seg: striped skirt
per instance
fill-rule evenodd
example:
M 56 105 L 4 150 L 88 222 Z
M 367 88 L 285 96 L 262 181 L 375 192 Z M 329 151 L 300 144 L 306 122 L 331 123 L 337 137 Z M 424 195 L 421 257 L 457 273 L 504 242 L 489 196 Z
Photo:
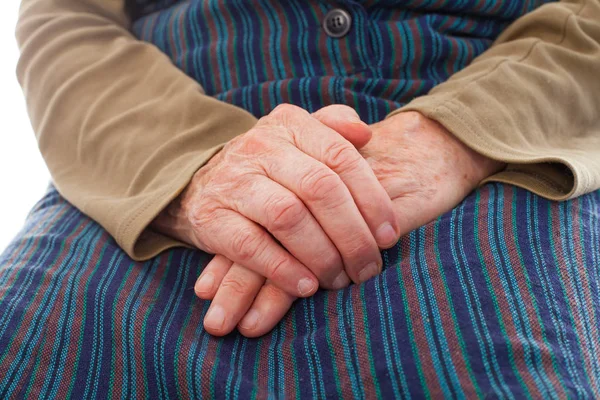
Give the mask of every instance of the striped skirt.
M 64 200 L 52 187 L 30 214 L 22 231 L 0 257 L 0 399 L 19 398 L 158 398 L 442 398 L 600 398 L 600 191 L 568 202 L 554 203 L 512 186 L 491 183 L 474 192 L 455 209 L 402 239 L 395 247 L 384 252 L 385 272 L 367 282 L 339 291 L 321 291 L 311 298 L 298 301 L 274 331 L 260 339 L 246 339 L 235 332 L 224 338 L 211 337 L 202 329 L 202 320 L 209 304 L 194 297 L 193 284 L 211 256 L 198 251 L 175 249 L 144 263 L 132 261 L 103 229 Z

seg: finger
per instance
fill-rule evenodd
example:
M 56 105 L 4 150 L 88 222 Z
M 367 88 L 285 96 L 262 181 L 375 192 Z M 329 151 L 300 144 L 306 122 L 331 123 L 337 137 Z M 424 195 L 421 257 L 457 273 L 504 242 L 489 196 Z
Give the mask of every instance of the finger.
M 289 310 L 296 298 L 280 289 L 271 282 L 267 281 L 256 297 L 250 309 L 238 324 L 238 329 L 242 335 L 253 338 L 264 335 L 275 327 L 281 320 Z
M 246 267 L 271 280 L 284 290 L 298 297 L 306 297 L 311 295 L 318 289 L 318 281 L 311 271 L 304 266 L 279 244 L 261 227 L 233 210 L 220 209 L 215 211 L 211 215 L 211 223 L 199 226 L 193 231 L 198 243 L 203 243 L 214 253 L 223 255 L 232 261 Z
M 211 300 L 214 296 L 223 278 L 227 274 L 233 262 L 221 255 L 216 255 L 207 265 L 201 273 L 196 282 L 194 288 L 197 297 L 206 300 Z
M 342 259 L 337 249 L 323 229 L 302 201 L 293 193 L 284 187 L 266 177 L 258 176 L 252 184 L 237 191 L 236 197 L 230 200 L 236 211 L 266 228 L 294 257 L 314 273 L 323 287 L 330 289 L 340 289 L 346 287 L 351 281 L 345 272 Z
M 282 148 L 281 153 L 260 160 L 268 177 L 284 186 L 299 197 L 307 207 L 338 250 L 342 258 L 347 275 L 355 282 L 361 282 L 379 273 L 382 262 L 378 246 L 346 186 L 335 172 L 320 162 L 300 151 L 294 151 Z
M 359 155 L 360 159 L 348 149 L 344 151 L 348 154 L 340 158 L 339 153 L 344 147 L 330 143 L 325 146 L 334 146 L 323 151 L 330 153 L 330 159 L 333 163 L 324 162 L 339 174 L 351 193 L 360 211 L 381 248 L 389 248 L 397 242 L 400 236 L 400 230 L 391 200 L 383 187 L 379 182 L 366 161 Z M 351 108 L 340 104 L 323 108 L 312 114 L 314 118 L 335 131 L 349 141 L 357 148 L 363 147 L 373 137 L 369 126 L 361 122 L 357 113 Z M 338 151 L 337 160 L 331 158 Z M 312 151 L 319 152 L 318 148 Z
M 383 248 L 390 247 L 397 241 L 399 229 L 389 196 L 376 177 L 369 165 L 353 146 L 338 133 L 322 124 L 303 110 L 289 105 L 285 107 L 279 106 L 271 113 L 272 119 L 265 119 L 262 123 L 267 124 L 271 123 L 280 124 L 286 127 L 284 131 L 291 135 L 292 144 L 296 146 L 311 157 L 325 164 L 339 176 L 349 191 L 354 202 L 368 226 L 378 245 Z M 318 222 L 323 222 L 317 217 Z
M 255 272 L 244 267 L 238 264 L 234 263 L 223 279 L 204 319 L 204 326 L 207 331 L 213 335 L 220 336 L 230 333 L 244 316 L 250 307 L 265 281 L 265 278 Z
M 370 127 L 362 121 L 356 111 L 348 106 L 336 104 L 322 108 L 312 114 L 312 116 L 325 125 L 342 135 L 347 140 L 353 144 L 358 149 L 363 147 L 372 139 L 372 132 Z

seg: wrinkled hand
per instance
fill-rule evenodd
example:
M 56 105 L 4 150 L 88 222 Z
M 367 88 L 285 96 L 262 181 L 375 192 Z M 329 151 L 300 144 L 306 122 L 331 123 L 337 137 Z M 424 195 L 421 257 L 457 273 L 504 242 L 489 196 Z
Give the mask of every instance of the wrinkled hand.
M 503 164 L 476 153 L 459 141 L 441 125 L 414 111 L 398 114 L 372 126 L 373 138 L 361 152 L 392 199 L 401 230 L 403 235 L 429 222 L 457 205 L 484 179 L 502 168 Z M 260 336 L 272 329 L 290 308 L 295 298 L 277 287 L 261 276 L 249 274 L 247 269 L 238 264 L 233 264 L 226 257 L 216 256 L 203 272 L 200 278 L 205 274 L 212 274 L 218 281 L 222 279 L 233 282 L 240 288 L 240 297 L 245 299 L 241 308 L 236 300 L 222 296 L 217 282 L 208 290 L 199 279 L 195 289 L 198 296 L 205 299 L 214 299 L 226 305 L 239 323 L 238 328 L 243 335 L 250 337 Z M 211 331 L 216 334 L 225 334 L 230 331 L 217 332 Z
M 461 142 L 443 126 L 417 112 L 405 112 L 393 116 L 372 126 L 374 139 L 364 147 L 361 152 L 392 199 L 402 235 L 422 226 L 458 205 L 482 180 L 503 168 L 504 164 L 488 158 L 472 150 Z
M 368 142 L 372 133 L 351 108 L 344 106 L 329 106 L 312 115 L 295 106 L 285 105 L 279 107 L 258 122 L 254 128 L 233 140 L 196 173 L 185 191 L 153 222 L 153 228 L 210 253 L 222 254 L 231 260 L 266 278 L 291 295 L 303 297 L 312 295 L 320 286 L 333 289 L 345 287 L 352 281 L 361 282 L 379 273 L 382 263 L 379 247 L 391 247 L 398 238 L 396 221 L 390 199 L 357 148 Z M 225 314 L 213 306 L 211 314 L 216 326 L 227 323 Z M 223 285 L 233 294 L 242 292 L 236 281 L 224 280 Z M 209 287 L 211 275 L 203 276 Z M 344 129 L 344 137 L 337 132 L 341 125 Z

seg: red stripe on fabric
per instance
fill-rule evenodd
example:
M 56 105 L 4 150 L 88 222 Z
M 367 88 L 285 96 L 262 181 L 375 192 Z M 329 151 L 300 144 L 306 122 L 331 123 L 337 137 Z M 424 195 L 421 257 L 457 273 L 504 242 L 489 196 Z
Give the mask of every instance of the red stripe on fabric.
M 217 93 L 225 90 L 223 83 L 223 74 L 220 67 L 217 54 L 222 50 L 219 47 L 220 43 L 215 21 L 209 6 L 214 2 L 204 1 L 202 4 L 202 12 L 197 14 L 205 17 L 206 26 L 209 32 L 209 36 L 206 40 L 206 43 L 209 43 L 209 54 L 212 55 L 209 62 L 211 67 L 210 72 L 213 76 L 214 86 L 214 92 Z
M 479 215 L 476 216 L 479 222 L 479 229 L 478 234 L 481 251 L 484 261 L 482 267 L 486 269 L 492 286 L 493 296 L 497 300 L 500 316 L 496 317 L 501 319 L 505 329 L 507 351 L 513 352 L 514 358 L 514 362 L 518 372 L 528 390 L 534 398 L 538 398 L 542 395 L 538 390 L 533 376 L 525 360 L 525 343 L 519 338 L 514 317 L 519 314 L 512 312 L 507 297 L 511 295 L 502 285 L 502 279 L 499 275 L 499 270 L 504 267 L 497 264 L 492 251 L 492 246 L 496 247 L 496 252 L 500 252 L 495 243 L 490 243 L 489 231 L 493 231 L 497 232 L 497 227 L 490 227 L 488 224 L 490 190 L 487 188 L 481 191 L 481 197 L 479 203 Z
M 217 349 L 220 341 L 210 336 L 207 346 L 207 350 L 201 364 L 201 369 L 200 367 L 201 374 L 200 378 L 201 382 L 201 394 L 202 398 L 211 398 L 214 396 L 211 392 L 211 385 L 213 382 L 213 370 L 219 361 L 217 358 Z
M 328 47 L 329 38 L 324 32 L 320 32 L 317 36 L 317 49 L 318 55 L 321 61 L 321 65 L 324 67 L 325 75 L 329 76 L 333 76 L 335 75 L 331 60 L 330 59 Z M 325 14 L 321 8 L 317 6 L 312 7 L 312 8 L 318 21 L 323 21 L 325 17 Z
M 179 26 L 179 42 L 181 46 L 182 62 L 182 67 L 185 73 L 189 73 L 188 62 L 190 58 L 187 54 L 188 49 L 187 48 L 187 43 L 185 33 L 185 28 L 186 24 L 184 24 L 186 14 L 189 15 L 188 10 L 189 12 L 189 3 L 185 3 L 180 7 L 184 9 L 180 11 Z
M 505 185 L 504 193 L 505 194 L 503 214 L 504 218 L 504 241 L 507 245 L 510 264 L 513 269 L 520 293 L 525 304 L 532 304 L 536 301 L 532 296 L 526 284 L 528 277 L 528 273 L 519 256 L 518 244 L 513 234 L 515 229 L 512 218 L 513 213 L 513 209 L 516 205 L 512 200 L 514 195 L 515 187 L 510 185 Z M 553 387 L 558 393 L 560 398 L 566 398 L 567 395 L 560 383 L 552 364 L 552 358 L 553 350 L 544 342 L 543 329 L 537 316 L 534 311 L 534 307 L 526 307 L 525 310 L 531 330 L 537 346 L 541 354 L 542 364 L 545 373 L 552 383 Z
M 284 327 L 283 331 L 287 332 L 286 337 L 281 346 L 283 353 L 282 355 L 284 368 L 284 388 L 285 398 L 287 399 L 296 400 L 296 395 L 295 378 L 294 373 L 297 369 L 293 359 L 293 352 L 294 350 L 293 345 L 296 338 L 292 333 L 295 332 L 291 318 L 285 318 L 282 323 Z
M 272 110 L 274 107 L 270 98 L 269 93 L 272 84 L 274 84 L 275 83 L 271 83 L 267 84 L 260 85 L 260 89 L 262 93 L 261 98 L 264 108 L 265 115 L 269 114 Z
M 229 10 L 231 5 L 221 2 L 216 2 L 218 5 L 220 14 L 222 15 L 225 25 L 225 29 L 232 33 L 228 37 L 227 42 L 224 49 L 227 55 L 228 65 L 224 66 L 230 70 L 227 73 L 231 80 L 231 86 L 227 88 L 228 90 L 234 88 L 239 88 L 240 84 L 237 71 L 237 62 L 235 61 L 238 55 L 236 55 L 234 46 L 237 38 L 233 33 L 233 28 L 234 23 Z M 242 35 L 238 35 L 238 37 Z
M 162 278 L 167 272 L 168 255 L 164 254 L 157 258 L 158 265 L 152 279 L 149 284 L 147 289 L 144 293 L 140 293 L 139 304 L 136 313 L 139 317 L 134 317 L 134 327 L 133 331 L 141 336 L 144 331 L 143 326 L 146 316 L 156 304 L 156 298 L 160 291 Z M 145 343 L 146 337 L 141 337 L 140 340 L 134 340 L 132 344 L 135 363 L 135 369 L 133 376 L 136 380 L 134 384 L 136 388 L 137 396 L 143 398 L 147 398 L 148 394 L 146 387 L 148 377 L 145 367 L 146 360 L 150 360 L 154 357 L 153 350 L 153 342 L 148 345 Z M 137 263 L 134 268 L 141 271 L 132 271 L 132 274 L 143 274 L 150 273 L 146 270 L 151 267 L 145 264 Z M 149 353 L 146 358 L 146 351 Z
M 281 5 L 281 1 L 273 1 L 269 3 L 272 7 L 276 15 L 273 23 L 278 25 L 281 30 L 280 43 L 280 48 L 276 49 L 276 53 L 280 54 L 280 60 L 283 65 L 284 70 L 283 73 L 283 77 L 292 76 L 291 61 L 293 58 L 289 48 L 288 39 L 290 36 L 289 25 L 285 19 L 286 12 Z
M 410 67 L 411 73 L 411 77 L 415 80 L 415 84 L 420 81 L 416 78 L 420 76 L 419 70 L 421 66 L 421 62 L 423 61 L 423 50 L 420 44 L 423 39 L 421 31 L 418 24 L 416 20 L 411 20 L 407 22 L 407 26 L 414 40 L 412 42 L 412 47 L 414 51 L 414 56 L 412 60 L 412 64 Z
M 40 232 L 35 234 L 36 236 L 27 252 L 18 263 L 15 263 L 18 253 L 16 249 L 14 252 L 14 256 L 7 260 L 6 265 L 12 270 L 6 281 L 0 289 L 0 297 L 4 297 L 6 293 L 14 284 L 20 270 L 18 266 L 19 264 L 23 265 L 30 260 L 32 256 L 37 250 L 41 239 L 55 227 L 56 222 L 61 220 L 62 217 L 66 214 L 70 207 L 64 207 L 56 216 L 52 217 L 51 222 L 48 222 L 46 228 Z M 28 240 L 22 240 L 22 242 L 19 246 L 17 250 L 22 251 Z
M 261 39 L 270 38 L 273 34 L 269 22 L 270 20 L 265 11 L 261 7 L 260 2 L 255 2 L 254 5 L 255 5 L 254 9 L 258 16 L 260 20 L 260 27 L 262 28 L 263 32 Z M 256 70 L 263 71 L 266 75 L 266 81 L 271 81 L 276 80 L 275 73 L 272 64 L 277 61 L 271 59 L 271 54 L 268 50 L 268 46 L 270 46 L 270 43 L 265 43 L 264 57 L 264 64 L 262 69 L 259 65 Z M 263 58 L 259 58 L 262 62 Z
M 346 365 L 346 361 L 344 352 L 344 348 L 348 343 L 342 343 L 340 332 L 339 330 L 337 304 L 337 293 L 331 290 L 328 294 L 328 307 L 325 311 L 325 321 L 330 334 L 331 345 L 333 350 L 333 362 L 336 366 L 341 392 L 341 398 L 348 399 L 354 397 L 351 389 L 352 383 Z
M 64 334 L 68 342 L 67 358 L 65 361 L 65 370 L 58 389 L 58 398 L 65 399 L 69 397 L 70 386 L 77 372 L 78 359 L 76 357 L 81 349 L 81 342 L 80 344 L 83 323 L 83 319 L 77 316 L 84 316 L 84 308 L 87 284 L 95 270 L 94 266 L 98 265 L 100 261 L 102 248 L 111 238 L 104 230 L 98 239 L 97 238 L 90 260 L 82 259 L 83 253 L 78 252 L 77 260 L 74 265 L 81 263 L 89 262 L 89 265 L 80 279 L 80 283 L 75 298 L 75 309 L 71 311 L 74 316 L 72 328 Z M 59 302 L 64 305 L 69 296 L 74 297 L 66 292 L 67 288 L 62 286 L 60 293 L 65 300 Z M 61 328 L 57 322 L 59 316 L 56 314 L 56 321 L 50 319 L 52 325 L 55 325 L 54 329 L 48 330 L 56 332 Z M 57 313 L 61 309 L 57 307 L 53 312 L 53 314 Z M 117 373 L 116 377 L 121 376 Z
M 587 314 L 592 321 L 588 326 L 592 334 L 592 343 L 587 339 L 584 341 L 590 345 L 589 351 L 584 353 L 598 355 L 598 344 L 597 340 L 600 336 L 597 325 L 593 319 L 596 319 L 594 303 L 595 303 L 594 295 L 590 291 L 591 287 L 588 278 L 588 273 L 585 260 L 583 260 L 583 250 L 581 245 L 582 239 L 580 235 L 580 206 L 581 208 L 580 198 L 571 201 L 571 208 L 568 212 L 571 214 L 573 238 L 573 245 L 574 255 L 577 265 L 575 265 L 578 275 L 582 281 L 582 292 L 584 304 L 579 309 Z M 591 384 L 595 389 L 596 394 L 600 392 L 598 377 L 594 372 L 594 368 L 590 357 L 586 357 L 586 364 L 591 372 L 589 375 Z M 582 319 L 581 324 L 586 323 Z M 575 287 L 573 290 L 577 290 Z
M 180 334 L 181 336 L 181 344 L 179 352 L 176 355 L 175 365 L 180 366 L 187 366 L 188 361 L 187 359 L 190 354 L 192 345 L 197 343 L 202 339 L 195 334 L 197 327 L 203 324 L 203 302 L 196 299 L 191 306 L 190 312 L 190 317 Z M 177 380 L 180 384 L 182 390 L 181 394 L 184 399 L 191 399 L 194 395 L 189 392 L 188 388 L 194 386 L 194 382 L 190 382 L 187 377 L 187 372 L 185 368 L 176 368 Z M 188 290 L 193 291 L 193 287 Z
M 262 338 L 261 346 L 260 351 L 258 357 L 258 371 L 257 378 L 255 384 L 257 389 L 257 393 L 256 398 L 261 399 L 267 398 L 269 394 L 268 389 L 268 385 L 269 367 L 268 363 L 270 346 L 273 339 L 273 334 L 272 332 Z M 290 319 L 295 318 L 292 316 L 285 317 Z
M 566 295 L 565 304 L 569 306 L 568 314 L 573 317 L 574 326 L 573 333 L 577 336 L 577 340 L 581 343 L 585 336 L 583 325 L 584 321 L 577 316 L 578 312 L 576 303 L 571 297 L 577 290 L 571 283 L 570 273 L 565 256 L 565 252 L 569 253 L 569 250 L 563 248 L 562 239 L 566 232 L 563 232 L 560 219 L 560 204 L 554 202 L 551 206 L 551 219 L 549 222 L 551 228 L 557 264 L 556 267 L 560 274 L 560 280 L 565 286 Z M 580 347 L 580 353 L 584 359 L 584 368 L 588 377 L 593 376 L 593 371 L 590 358 L 585 355 L 593 352 L 588 352 L 583 348 Z
M 451 316 L 453 306 L 446 295 L 446 291 L 441 289 L 446 286 L 445 279 L 442 274 L 440 266 L 437 261 L 437 244 L 435 236 L 435 223 L 430 223 L 425 228 L 425 234 L 426 242 L 424 247 L 425 251 L 424 253 L 430 276 L 432 288 L 440 288 L 440 290 L 434 290 L 435 301 L 441 317 L 445 335 L 448 346 L 447 351 L 451 358 L 460 380 L 461 388 L 468 399 L 477 395 L 474 383 L 470 378 L 465 357 L 468 356 L 462 350 L 457 333 L 457 329 Z
M 291 81 L 291 79 L 283 79 L 279 85 L 279 89 L 281 101 L 283 103 L 290 103 L 289 89 L 289 85 Z
M 320 82 L 321 90 L 321 95 L 323 99 L 324 105 L 325 106 L 329 105 L 334 104 L 334 100 L 331 95 L 331 94 L 328 89 L 330 83 L 332 79 L 332 77 L 324 77 L 318 82 Z
M 31 340 L 25 343 L 25 338 L 28 328 L 32 325 L 34 317 L 39 309 L 47 304 L 42 301 L 52 283 L 54 275 L 61 267 L 67 256 L 68 251 L 62 251 L 59 256 L 46 271 L 41 283 L 33 295 L 33 298 L 22 319 L 20 326 L 26 329 L 18 329 L 7 355 L 7 360 L 15 360 L 20 352 L 23 345 L 31 344 Z M 50 368 L 49 362 L 48 345 L 54 343 L 51 339 L 49 343 L 37 345 L 37 355 L 29 357 L 26 361 L 25 371 L 29 371 L 32 367 L 37 358 L 43 358 L 38 371 L 32 379 L 32 393 L 37 394 L 41 391 L 46 376 Z M 74 233 L 69 236 L 65 239 L 65 248 L 69 248 L 78 237 L 81 232 L 90 222 L 86 221 L 78 226 Z M 6 376 L 14 361 L 12 362 L 5 362 L 0 365 L 0 376 Z M 20 376 L 21 380 L 18 384 L 19 389 L 26 383 L 22 380 L 28 377 L 26 373 Z M 47 320 L 50 321 L 58 308 L 54 308 Z M 43 332 L 45 333 L 49 331 L 47 325 Z M 39 339 L 44 340 L 45 336 Z M 80 258 L 82 254 L 78 254 Z
M 425 384 L 429 392 L 433 398 L 440 398 L 444 396 L 434 365 L 426 338 L 425 325 L 431 322 L 422 318 L 428 315 L 427 310 L 421 310 L 418 294 L 416 288 L 419 278 L 413 274 L 410 262 L 410 240 L 403 240 L 401 246 L 402 260 L 400 264 L 400 272 L 404 278 L 404 286 L 406 293 L 409 310 L 409 316 L 412 327 L 417 353 L 415 361 L 419 363 L 425 379 Z
M 366 398 L 375 398 L 377 394 L 375 383 L 375 379 L 371 372 L 371 357 L 370 348 L 366 340 L 368 329 L 363 307 L 363 298 L 361 295 L 361 285 L 354 285 L 351 289 L 350 296 L 352 300 L 352 306 L 354 314 L 355 328 L 355 342 L 358 361 L 358 366 L 360 370 L 361 382 L 363 393 Z

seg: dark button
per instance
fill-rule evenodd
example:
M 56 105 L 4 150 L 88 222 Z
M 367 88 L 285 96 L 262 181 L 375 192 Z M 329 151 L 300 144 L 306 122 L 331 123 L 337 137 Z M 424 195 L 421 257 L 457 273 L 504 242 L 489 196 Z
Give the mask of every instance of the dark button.
M 323 22 L 323 27 L 328 36 L 335 38 L 340 38 L 346 35 L 349 31 L 351 27 L 352 19 L 349 13 L 342 9 L 337 8 L 331 10 L 327 13 Z

